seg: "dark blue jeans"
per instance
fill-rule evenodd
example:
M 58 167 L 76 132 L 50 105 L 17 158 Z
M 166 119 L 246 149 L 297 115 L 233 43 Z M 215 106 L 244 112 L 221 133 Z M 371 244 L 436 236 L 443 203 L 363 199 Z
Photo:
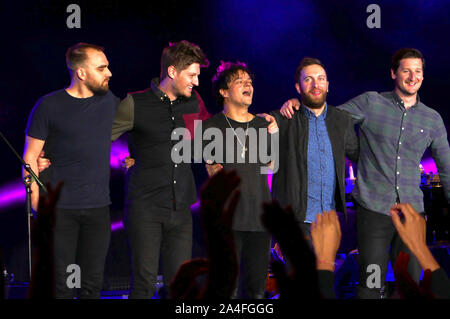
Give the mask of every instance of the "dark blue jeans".
M 72 264 L 76 264 L 80 267 L 81 279 L 80 293 L 79 298 L 84 299 L 98 299 L 103 285 L 103 278 L 105 261 L 109 247 L 111 232 L 110 217 L 109 206 L 104 207 L 87 209 L 56 209 L 54 236 L 54 255 L 55 287 L 55 298 L 70 299 L 74 297 L 74 289 L 68 287 L 67 282 L 68 277 L 74 272 L 67 272 L 67 267 Z
M 420 282 L 421 268 L 416 258 L 402 241 L 397 232 L 390 216 L 368 210 L 358 205 L 357 206 L 356 224 L 357 229 L 359 276 L 359 281 L 357 289 L 357 298 L 366 299 L 377 299 L 381 298 L 381 289 L 385 284 L 385 280 L 389 259 L 393 268 L 400 252 L 405 252 L 409 254 L 410 258 L 408 266 L 408 272 L 416 282 Z M 368 277 L 374 273 L 373 269 L 367 267 L 372 264 L 379 265 L 381 272 L 380 288 L 374 287 L 368 287 L 367 282 Z M 373 282 L 372 277 L 368 280 Z
M 125 222 L 127 229 L 132 258 L 132 277 L 130 299 L 146 299 L 150 298 L 154 295 L 159 265 L 159 258 L 161 254 L 162 266 L 162 271 L 165 290 L 169 294 L 170 280 L 176 273 L 180 265 L 191 258 L 192 250 L 192 216 L 189 208 L 174 211 L 166 208 L 158 208 L 140 207 L 134 205 L 129 207 Z

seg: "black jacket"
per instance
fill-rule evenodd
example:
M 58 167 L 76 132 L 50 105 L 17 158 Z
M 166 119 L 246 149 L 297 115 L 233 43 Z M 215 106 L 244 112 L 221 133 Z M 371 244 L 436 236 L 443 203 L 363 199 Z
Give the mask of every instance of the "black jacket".
M 308 178 L 307 169 L 307 153 L 309 130 L 309 121 L 301 109 L 293 114 L 295 115 L 290 119 L 284 118 L 278 110 L 270 113 L 275 117 L 280 130 L 279 155 L 279 167 L 277 172 L 273 175 L 272 194 L 273 198 L 279 201 L 282 206 L 291 205 L 298 221 L 302 222 L 306 219 Z M 332 151 L 335 163 L 336 181 L 335 201 L 337 210 L 346 213 L 345 190 L 345 155 L 352 161 L 356 163 L 359 153 L 359 143 L 350 114 L 344 111 L 340 110 L 328 105 L 325 121 L 329 137 L 332 147 Z

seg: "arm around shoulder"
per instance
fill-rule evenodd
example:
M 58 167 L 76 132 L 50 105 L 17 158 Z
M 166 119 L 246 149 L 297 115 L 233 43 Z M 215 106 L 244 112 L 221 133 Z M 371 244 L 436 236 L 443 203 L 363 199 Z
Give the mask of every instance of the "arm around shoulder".
M 112 136 L 111 138 L 113 142 L 120 137 L 124 133 L 131 130 L 134 125 L 134 101 L 132 95 L 128 94 L 126 98 L 121 101 L 118 107 L 113 123 L 112 132 Z
M 337 108 L 348 112 L 352 117 L 354 123 L 359 124 L 363 123 L 366 117 L 367 110 L 371 104 L 371 97 L 375 94 L 379 94 L 376 92 L 367 92 L 355 97 L 343 104 L 338 106 Z
M 278 127 L 280 131 L 284 131 L 287 127 L 288 122 L 292 120 L 285 117 L 281 114 L 280 110 L 276 110 L 272 111 L 268 114 L 274 117 Z
M 355 163 L 357 163 L 359 156 L 359 140 L 356 134 L 352 120 L 350 119 L 346 129 L 345 146 L 345 154 L 348 159 Z

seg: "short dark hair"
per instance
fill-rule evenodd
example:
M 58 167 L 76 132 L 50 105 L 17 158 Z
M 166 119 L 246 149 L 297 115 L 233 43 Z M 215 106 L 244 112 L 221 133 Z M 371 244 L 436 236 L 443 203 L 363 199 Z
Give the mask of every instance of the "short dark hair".
M 299 83 L 300 75 L 302 70 L 306 67 L 312 65 L 318 65 L 322 67 L 326 72 L 325 67 L 319 59 L 310 57 L 304 57 L 300 62 L 296 70 L 295 77 L 295 83 Z
M 245 63 L 237 61 L 236 63 L 231 62 L 227 62 L 221 61 L 220 65 L 217 67 L 216 72 L 212 79 L 212 83 L 213 95 L 215 95 L 217 103 L 223 108 L 224 102 L 224 97 L 220 94 L 220 90 L 223 89 L 225 90 L 228 89 L 228 83 L 234 79 L 238 74 L 240 72 L 244 72 L 248 74 L 253 81 L 254 75 L 252 71 L 249 69 Z
M 201 67 L 208 67 L 209 62 L 201 48 L 197 45 L 186 40 L 182 40 L 182 41 L 171 43 L 163 49 L 161 57 L 161 65 L 160 78 L 161 80 L 168 76 L 168 67 L 172 65 L 179 71 L 181 71 L 185 69 L 189 66 L 194 63 L 199 63 Z
M 418 58 L 422 60 L 422 69 L 426 68 L 425 67 L 425 60 L 423 57 L 422 53 L 418 50 L 414 48 L 402 48 L 394 53 L 391 63 L 391 70 L 395 73 L 397 70 L 402 59 L 411 58 Z
M 70 47 L 69 47 L 66 53 L 66 64 L 69 69 L 73 71 L 78 67 L 87 59 L 87 55 L 86 52 L 89 48 L 94 50 L 103 52 L 104 51 L 104 47 L 92 44 L 81 42 L 80 42 Z

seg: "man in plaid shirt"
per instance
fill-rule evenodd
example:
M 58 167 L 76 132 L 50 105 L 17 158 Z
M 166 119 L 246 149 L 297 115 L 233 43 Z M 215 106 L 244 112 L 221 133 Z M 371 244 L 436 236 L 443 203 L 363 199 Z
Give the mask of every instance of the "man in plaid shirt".
M 351 113 L 355 123 L 359 124 L 360 152 L 356 185 L 352 194 L 357 204 L 357 234 L 360 272 L 357 298 L 381 298 L 381 285 L 385 280 L 389 258 L 393 266 L 400 251 L 408 252 L 410 256 L 408 271 L 417 282 L 420 278 L 421 268 L 415 257 L 401 240 L 392 222 L 390 214 L 391 207 L 396 203 L 409 203 L 424 216 L 423 194 L 420 188 L 420 161 L 426 149 L 430 148 L 437 167 L 447 200 L 450 200 L 450 150 L 445 126 L 441 117 L 438 113 L 421 102 L 417 93 L 423 81 L 424 59 L 421 53 L 416 49 L 405 48 L 396 52 L 392 58 L 391 76 L 395 83 L 394 91 L 381 93 L 367 92 L 338 107 Z M 293 112 L 293 107 L 297 109 L 297 101 L 290 100 L 283 105 L 281 112 L 289 118 Z M 379 265 L 382 277 L 374 280 L 370 265 Z

